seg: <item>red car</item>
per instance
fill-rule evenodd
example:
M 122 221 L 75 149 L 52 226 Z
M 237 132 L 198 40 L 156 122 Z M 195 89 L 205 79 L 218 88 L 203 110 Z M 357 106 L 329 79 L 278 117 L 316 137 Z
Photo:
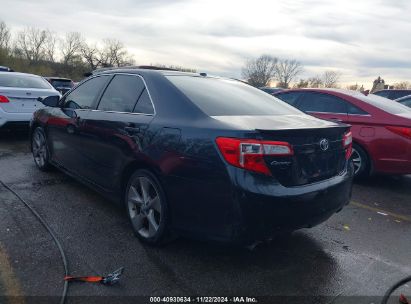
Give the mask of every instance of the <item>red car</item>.
M 338 121 L 352 125 L 353 141 L 353 148 L 352 159 L 354 164 L 356 176 L 366 176 L 375 172 L 389 174 L 411 174 L 411 109 L 399 103 L 386 98 L 371 94 L 367 96 L 359 92 L 347 90 L 329 89 L 296 89 L 284 91 L 274 94 L 274 96 L 303 111 L 316 117 L 329 120 Z

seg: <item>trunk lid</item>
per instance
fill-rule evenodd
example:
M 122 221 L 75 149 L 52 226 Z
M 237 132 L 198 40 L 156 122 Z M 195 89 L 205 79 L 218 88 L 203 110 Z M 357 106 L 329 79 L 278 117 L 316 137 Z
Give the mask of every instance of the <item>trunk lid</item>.
M 327 179 L 337 175 L 344 171 L 346 162 L 345 155 L 345 149 L 343 145 L 343 135 L 351 129 L 348 125 L 322 120 L 303 114 L 305 115 L 263 116 L 235 116 L 213 117 L 216 119 L 234 126 L 256 132 L 256 137 L 263 140 L 288 142 L 292 145 L 294 153 L 292 156 L 265 156 L 264 159 L 267 166 L 275 178 L 282 184 L 287 187 L 304 185 Z
M 294 153 L 292 156 L 281 157 L 273 156 L 265 156 L 264 159 L 273 176 L 277 178 L 282 185 L 287 186 L 299 186 L 327 179 L 337 175 L 344 171 L 346 162 L 345 156 L 346 152 L 343 143 L 343 137 L 350 127 L 342 125 L 343 126 L 336 127 L 309 129 L 271 130 L 257 130 L 263 140 L 282 141 L 287 142 L 292 145 Z
M 35 111 L 39 108 L 43 107 L 42 103 L 37 101 L 37 97 L 53 96 L 60 95 L 57 91 L 53 89 L 45 89 L 23 88 L 0 87 L 0 95 L 6 96 L 10 102 L 0 104 L 1 108 L 6 112 L 13 113 L 31 113 Z

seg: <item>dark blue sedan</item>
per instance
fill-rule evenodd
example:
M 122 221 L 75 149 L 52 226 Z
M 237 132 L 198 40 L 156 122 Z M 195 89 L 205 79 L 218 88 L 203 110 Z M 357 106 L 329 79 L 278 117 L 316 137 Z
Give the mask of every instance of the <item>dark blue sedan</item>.
M 139 239 L 152 244 L 161 243 L 172 234 L 215 240 L 245 242 L 269 238 L 277 233 L 317 225 L 348 204 L 351 195 L 353 170 L 350 158 L 352 137 L 349 126 L 315 118 L 304 113 L 270 95 L 239 81 L 197 74 L 170 71 L 135 69 L 115 69 L 94 74 L 61 98 L 49 97 L 42 100 L 47 107 L 35 112 L 31 125 L 31 147 L 36 165 L 43 171 L 53 166 L 71 175 L 108 197 L 125 205 L 133 230 Z

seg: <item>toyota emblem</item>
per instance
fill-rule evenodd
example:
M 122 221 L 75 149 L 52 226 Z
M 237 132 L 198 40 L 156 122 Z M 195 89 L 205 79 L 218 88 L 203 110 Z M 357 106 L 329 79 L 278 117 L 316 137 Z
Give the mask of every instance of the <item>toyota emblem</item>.
M 325 151 L 328 150 L 329 146 L 329 141 L 326 139 L 321 139 L 319 143 L 321 150 Z

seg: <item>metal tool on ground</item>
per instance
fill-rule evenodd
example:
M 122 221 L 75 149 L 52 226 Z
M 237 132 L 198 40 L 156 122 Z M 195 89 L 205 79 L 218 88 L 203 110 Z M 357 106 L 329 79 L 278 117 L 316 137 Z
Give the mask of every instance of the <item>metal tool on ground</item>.
M 65 276 L 63 280 L 71 282 L 75 281 L 86 282 L 97 283 L 101 283 L 105 285 L 113 285 L 117 283 L 120 279 L 120 278 L 124 271 L 124 267 L 121 267 L 113 272 L 106 276 L 79 276 L 75 277 L 71 276 Z

